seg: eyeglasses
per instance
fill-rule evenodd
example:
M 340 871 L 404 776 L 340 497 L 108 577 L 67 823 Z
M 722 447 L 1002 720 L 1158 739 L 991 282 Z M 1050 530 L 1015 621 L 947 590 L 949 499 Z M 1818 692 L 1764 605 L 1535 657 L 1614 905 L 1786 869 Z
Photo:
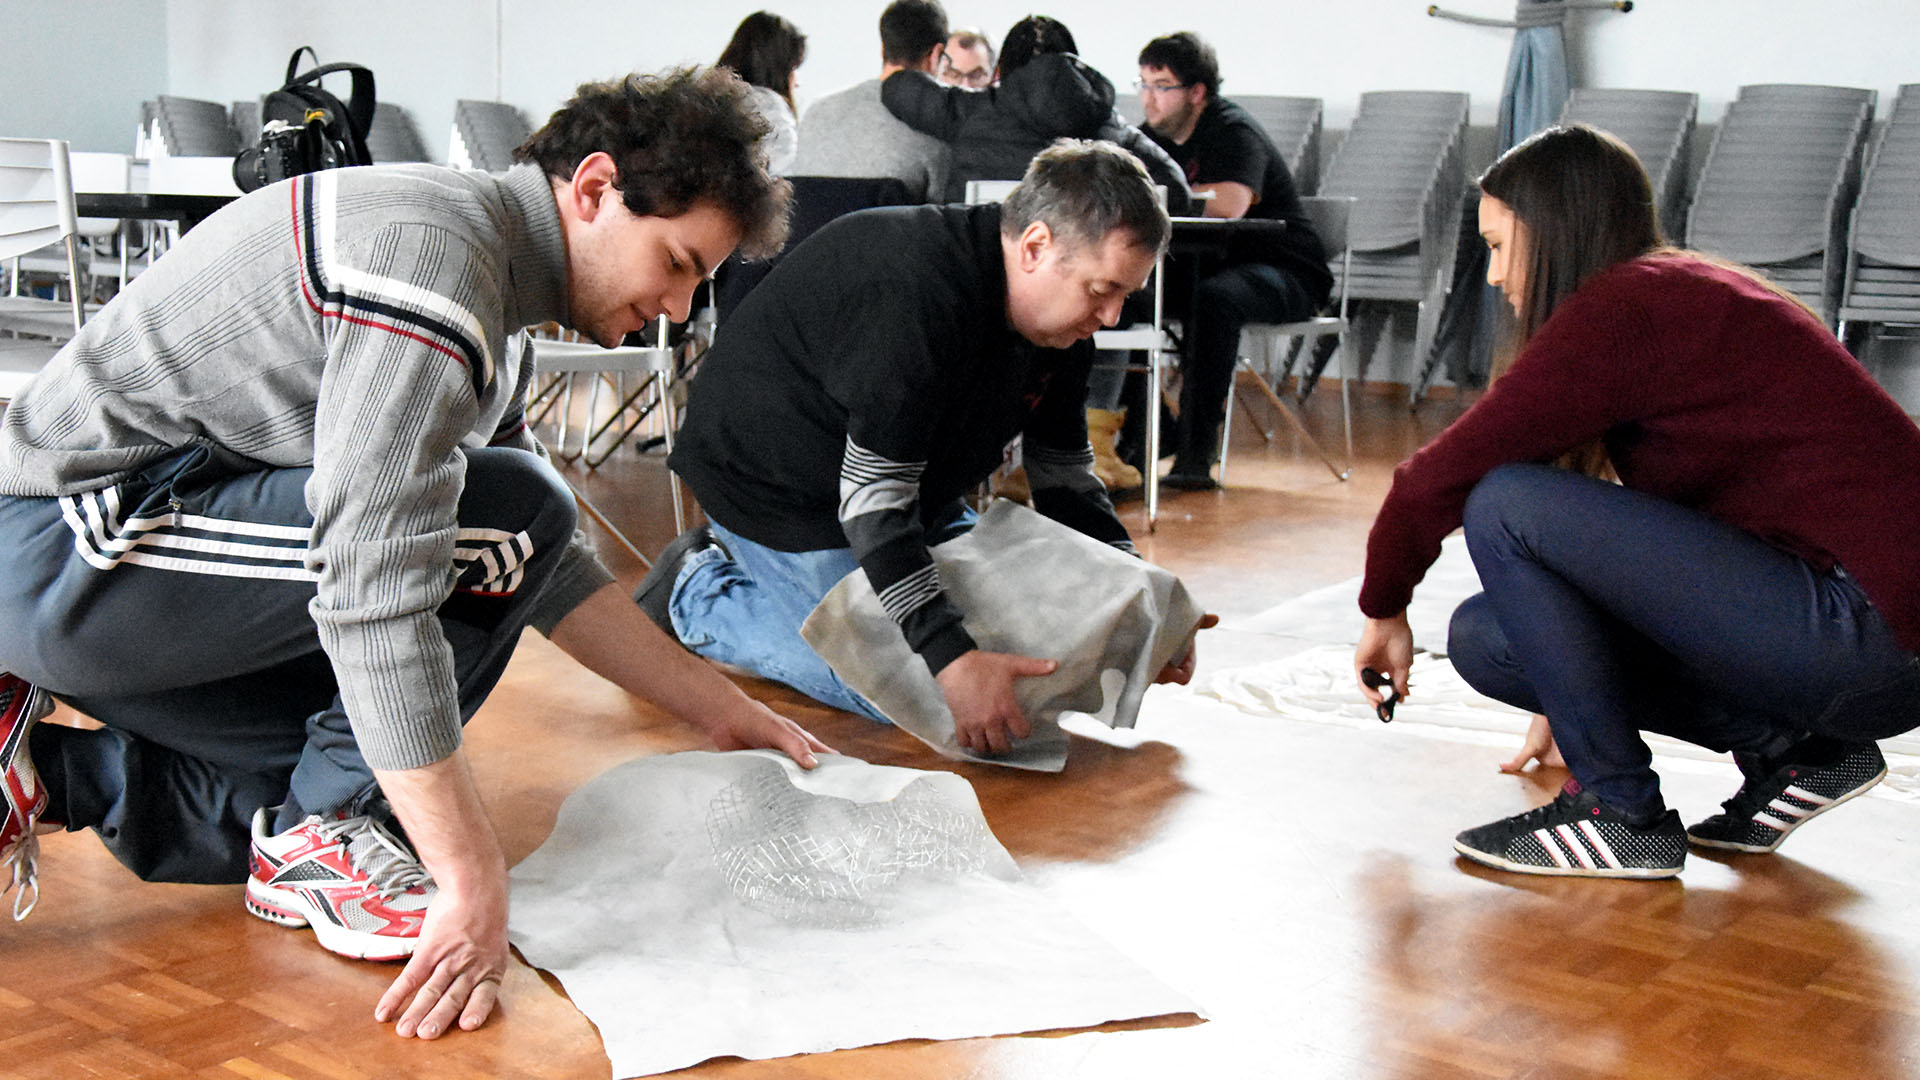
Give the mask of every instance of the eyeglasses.
M 1142 79 L 1136 78 L 1133 82 L 1133 86 L 1136 91 L 1144 93 L 1168 93 L 1189 88 L 1195 84 L 1162 84 L 1150 83 Z
M 972 88 L 983 88 L 991 84 L 993 73 L 991 66 L 984 66 L 968 70 L 961 70 L 953 61 L 950 55 L 943 54 L 941 62 L 941 77 L 951 83 Z

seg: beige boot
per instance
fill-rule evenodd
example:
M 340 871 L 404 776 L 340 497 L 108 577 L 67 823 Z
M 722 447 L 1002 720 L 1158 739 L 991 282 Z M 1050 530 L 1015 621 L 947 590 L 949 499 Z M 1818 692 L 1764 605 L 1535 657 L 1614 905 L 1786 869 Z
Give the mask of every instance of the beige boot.
M 1125 411 L 1088 408 L 1085 413 L 1090 443 L 1094 454 L 1094 470 L 1101 483 L 1111 492 L 1141 487 L 1143 480 L 1141 472 L 1120 458 L 1116 451 L 1116 442 L 1125 418 Z
M 993 494 L 998 497 L 1029 505 L 1031 504 L 1031 492 L 1027 474 L 1023 466 L 1004 473 L 996 474 L 992 484 Z

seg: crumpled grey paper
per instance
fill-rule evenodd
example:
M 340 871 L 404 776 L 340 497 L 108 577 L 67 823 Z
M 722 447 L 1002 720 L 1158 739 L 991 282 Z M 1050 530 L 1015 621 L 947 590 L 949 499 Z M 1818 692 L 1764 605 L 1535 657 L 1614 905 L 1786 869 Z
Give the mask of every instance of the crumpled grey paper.
M 912 1038 L 946 1039 L 1090 1026 L 1111 1020 L 1199 1012 L 1194 1004 L 1103 941 L 1027 882 L 988 829 L 970 785 L 955 774 L 879 766 L 828 754 L 811 773 L 772 751 L 678 753 L 630 761 L 594 778 L 566 800 L 550 838 L 511 871 L 510 939 L 530 964 L 554 973 L 575 1005 L 598 1027 L 616 1078 L 650 1075 L 726 1055 L 762 1059 Z
M 802 636 L 842 679 L 900 727 L 947 757 L 1054 773 L 1064 769 L 1069 739 L 1057 721 L 1062 712 L 1086 713 L 1114 728 L 1133 727 L 1147 686 L 1166 664 L 1185 655 L 1203 612 L 1175 575 L 1007 500 L 995 500 L 970 532 L 931 549 L 944 589 L 963 614 L 963 625 L 982 649 L 1059 661 L 1054 674 L 1016 680 L 1016 693 L 1034 728 L 1005 755 L 979 756 L 957 745 L 952 715 L 937 681 L 885 612 L 863 571 L 854 571 L 831 590 L 802 626 Z

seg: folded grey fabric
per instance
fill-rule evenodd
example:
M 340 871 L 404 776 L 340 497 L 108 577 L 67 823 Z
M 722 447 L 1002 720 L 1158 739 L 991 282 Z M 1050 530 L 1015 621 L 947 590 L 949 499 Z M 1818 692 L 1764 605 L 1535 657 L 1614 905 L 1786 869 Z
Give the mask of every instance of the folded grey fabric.
M 1033 734 L 1002 755 L 979 756 L 957 746 L 952 717 L 938 683 L 881 606 L 863 572 L 855 571 L 834 587 L 804 623 L 801 635 L 846 683 L 867 698 L 894 723 L 947 757 L 1057 773 L 1064 767 L 1069 742 L 1057 719 L 1063 712 L 1086 713 L 1112 727 L 1133 727 L 1144 692 L 1162 667 L 1185 654 L 1202 613 L 1181 582 L 1169 572 L 1074 531 L 1019 504 L 996 499 L 971 531 L 932 550 L 942 585 L 965 615 L 963 624 L 982 649 L 1059 661 L 1055 674 L 1017 680 L 1016 693 L 1033 724 Z

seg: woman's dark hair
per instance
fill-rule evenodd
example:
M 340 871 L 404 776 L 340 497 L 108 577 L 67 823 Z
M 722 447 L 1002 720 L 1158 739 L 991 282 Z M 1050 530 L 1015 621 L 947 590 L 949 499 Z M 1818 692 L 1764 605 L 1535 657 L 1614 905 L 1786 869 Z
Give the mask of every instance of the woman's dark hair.
M 1510 207 L 1525 235 L 1519 253 L 1524 288 L 1518 308 L 1518 347 L 1532 337 L 1562 301 L 1597 272 L 1664 247 L 1648 175 L 1634 152 L 1614 135 L 1578 124 L 1546 129 L 1508 150 L 1479 179 L 1480 190 Z
M 1181 31 L 1153 39 L 1143 48 L 1137 59 L 1138 66 L 1161 68 L 1169 72 L 1184 86 L 1200 85 L 1206 87 L 1209 99 L 1217 97 L 1220 80 L 1217 56 L 1212 46 L 1193 32 Z
M 516 161 L 536 163 L 551 180 L 570 181 L 581 161 L 598 150 L 613 158 L 623 204 L 637 216 L 675 217 L 702 201 L 715 205 L 740 227 L 742 258 L 768 257 L 778 252 L 785 243 L 790 185 L 768 174 L 758 145 L 769 129 L 750 102 L 748 88 L 732 72 L 717 68 L 683 68 L 660 75 L 633 74 L 623 79 L 587 83 L 513 154 Z
M 806 54 L 806 37 L 793 23 L 778 15 L 765 11 L 759 11 L 744 17 L 716 62 L 717 66 L 730 68 L 746 83 L 772 90 L 793 107 L 790 88 L 792 74 L 804 61 Z
M 1037 56 L 1055 53 L 1077 53 L 1078 49 L 1072 34 L 1064 24 L 1047 16 L 1029 15 L 1014 24 L 1006 36 L 1000 49 L 998 70 L 1002 78 L 1024 66 Z

